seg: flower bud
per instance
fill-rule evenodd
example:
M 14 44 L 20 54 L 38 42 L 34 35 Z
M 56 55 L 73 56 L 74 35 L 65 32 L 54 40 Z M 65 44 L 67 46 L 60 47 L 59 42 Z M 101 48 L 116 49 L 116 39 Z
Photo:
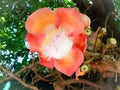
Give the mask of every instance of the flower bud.
M 87 28 L 85 31 L 86 35 L 89 36 L 93 33 L 92 32 L 91 28 Z
M 87 73 L 89 70 L 89 66 L 86 64 L 84 64 L 80 67 L 81 71 L 82 72 L 83 72 Z
M 117 43 L 116 39 L 114 38 L 109 38 L 108 40 L 107 38 L 106 48 L 115 47 Z
M 98 35 L 98 39 L 99 38 L 103 36 L 106 35 L 106 28 L 100 28 Z

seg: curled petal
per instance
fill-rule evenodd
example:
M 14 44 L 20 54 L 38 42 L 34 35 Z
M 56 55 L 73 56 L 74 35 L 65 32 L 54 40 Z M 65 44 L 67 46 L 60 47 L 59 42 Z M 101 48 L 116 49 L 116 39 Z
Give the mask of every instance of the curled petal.
M 71 76 L 82 63 L 83 63 L 84 59 L 83 53 L 77 48 L 72 48 L 71 50 L 66 56 L 59 60 L 54 60 L 54 64 L 56 69 L 62 73 L 63 73 L 68 76 Z
M 25 24 L 25 26 L 28 32 L 32 34 L 38 34 L 36 35 L 42 34 L 46 32 L 50 32 L 48 31 L 51 30 L 57 27 L 56 26 L 55 27 L 57 20 L 55 13 L 51 10 L 47 8 L 43 8 L 38 10 L 37 10 L 30 15 L 27 20 Z
M 83 14 L 81 14 L 85 22 L 85 28 L 89 28 L 90 26 L 91 21 L 89 17 L 87 15 Z
M 76 71 L 75 76 L 76 76 L 76 80 L 79 80 L 78 76 L 79 78 L 79 76 L 83 76 L 87 73 L 84 72 L 81 72 L 80 68 L 79 67 Z
M 54 60 L 52 59 L 48 60 L 50 59 L 43 57 L 41 56 L 43 55 L 39 54 L 39 58 L 40 64 L 46 67 L 51 69 L 54 68 Z
M 84 53 L 86 49 L 87 45 L 87 39 L 85 34 L 83 33 L 80 34 L 72 37 L 73 43 L 74 41 L 73 47 L 77 47 L 78 48 Z
M 85 23 L 82 17 L 82 16 L 79 11 L 75 8 L 58 8 L 56 11 L 56 13 L 59 19 L 59 25 L 60 23 L 59 27 L 64 29 L 68 31 L 68 33 L 69 31 L 71 35 L 77 34 L 83 32 L 84 31 Z
M 29 45 L 31 53 L 32 52 L 37 52 L 35 51 L 39 52 L 40 50 L 40 48 L 41 44 L 45 37 L 45 35 L 35 35 L 28 33 L 27 32 L 26 39 Z

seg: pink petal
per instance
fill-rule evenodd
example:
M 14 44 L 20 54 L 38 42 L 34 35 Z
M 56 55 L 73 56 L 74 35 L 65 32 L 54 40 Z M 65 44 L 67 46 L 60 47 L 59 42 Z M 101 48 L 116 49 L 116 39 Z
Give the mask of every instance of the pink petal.
M 40 47 L 42 42 L 44 39 L 45 35 L 35 35 L 28 33 L 27 32 L 26 39 L 29 45 L 31 53 L 32 52 L 37 52 L 35 51 L 39 52 L 40 51 Z
M 57 20 L 56 14 L 51 10 L 47 8 L 43 8 L 38 10 L 37 10 L 30 15 L 26 21 L 25 26 L 28 32 L 32 34 L 36 34 L 37 35 L 45 33 L 51 30 L 56 28 L 56 24 Z
M 75 8 L 58 8 L 56 11 L 56 13 L 59 19 L 59 27 L 62 28 L 67 31 L 70 32 L 71 35 L 78 34 L 84 31 L 85 25 L 84 19 L 83 18 L 79 11 Z
M 83 53 L 77 48 L 72 48 L 71 50 L 66 56 L 59 60 L 54 60 L 54 64 L 56 69 L 62 73 L 68 76 L 71 76 L 82 63 L 83 63 L 84 59 Z
M 51 69 L 54 68 L 54 60 L 53 59 L 47 60 L 49 59 L 41 56 L 43 55 L 39 54 L 39 58 L 40 64 L 46 67 Z
M 81 33 L 81 34 L 73 36 L 72 38 L 73 42 L 74 42 L 73 47 L 77 47 L 78 48 L 84 53 L 86 49 L 87 45 L 87 38 L 85 34 L 83 33 Z

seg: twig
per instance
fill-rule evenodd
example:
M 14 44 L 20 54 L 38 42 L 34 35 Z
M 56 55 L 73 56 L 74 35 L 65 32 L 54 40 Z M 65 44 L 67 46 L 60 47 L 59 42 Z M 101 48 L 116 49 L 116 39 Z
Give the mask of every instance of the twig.
M 0 84 L 1 83 L 10 79 L 12 78 L 10 77 L 6 77 L 8 78 L 4 78 L 3 80 L 0 80 Z
M 119 66 L 115 64 L 120 62 L 114 62 L 114 61 L 110 63 L 104 62 L 103 62 L 95 63 L 97 62 L 91 63 L 91 68 L 93 68 L 99 71 L 103 71 L 101 72 L 108 71 L 113 72 L 120 73 L 120 69 L 118 68 Z
M 89 80 L 79 79 L 80 80 L 73 79 L 69 79 L 71 80 L 66 80 L 67 85 L 68 84 L 70 84 L 75 83 L 73 84 L 77 83 L 81 83 L 86 84 L 93 87 L 101 89 L 105 88 L 104 87 L 92 82 L 88 81 Z
M 117 20 L 119 20 L 120 22 L 120 16 L 116 15 Z
M 1 65 L 0 68 L 3 68 L 1 69 L 11 77 L 18 81 L 19 82 L 24 86 L 32 90 L 38 90 L 36 87 L 29 85 L 24 82 L 16 76 L 3 67 Z
M 107 24 L 109 19 L 110 19 L 111 14 L 112 13 L 108 14 L 105 20 L 105 25 L 104 25 L 107 30 Z
M 24 68 L 23 68 L 14 74 L 15 75 L 17 76 L 21 73 L 27 69 L 32 67 L 34 65 L 32 64 L 29 65 Z M 10 79 L 12 78 L 10 77 L 6 77 L 8 78 L 5 78 L 2 80 L 0 82 L 1 83 Z M 36 63 L 34 64 L 36 64 L 40 63 L 38 62 Z
M 57 73 L 62 83 L 61 83 L 65 88 L 65 85 L 70 88 L 74 90 L 78 90 L 69 84 L 62 78 L 60 73 L 58 71 Z
M 53 81 L 55 80 L 48 80 L 43 77 L 40 76 L 37 72 L 35 67 L 32 68 L 32 69 L 38 79 L 43 80 L 48 82 Z
M 84 12 L 86 13 L 93 5 L 91 4 Z
M 24 68 L 23 68 L 14 74 L 17 75 L 29 68 L 30 68 L 34 65 L 32 64 L 29 65 Z

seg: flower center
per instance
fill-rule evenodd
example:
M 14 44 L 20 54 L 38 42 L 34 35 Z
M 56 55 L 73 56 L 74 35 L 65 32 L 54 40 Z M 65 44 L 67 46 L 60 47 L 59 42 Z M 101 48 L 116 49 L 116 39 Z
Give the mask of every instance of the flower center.
M 41 51 L 43 56 L 50 58 L 60 59 L 66 55 L 70 50 L 72 47 L 73 43 L 69 38 L 66 32 L 61 30 L 54 30 L 50 32 L 45 39 L 45 40 L 42 45 Z

